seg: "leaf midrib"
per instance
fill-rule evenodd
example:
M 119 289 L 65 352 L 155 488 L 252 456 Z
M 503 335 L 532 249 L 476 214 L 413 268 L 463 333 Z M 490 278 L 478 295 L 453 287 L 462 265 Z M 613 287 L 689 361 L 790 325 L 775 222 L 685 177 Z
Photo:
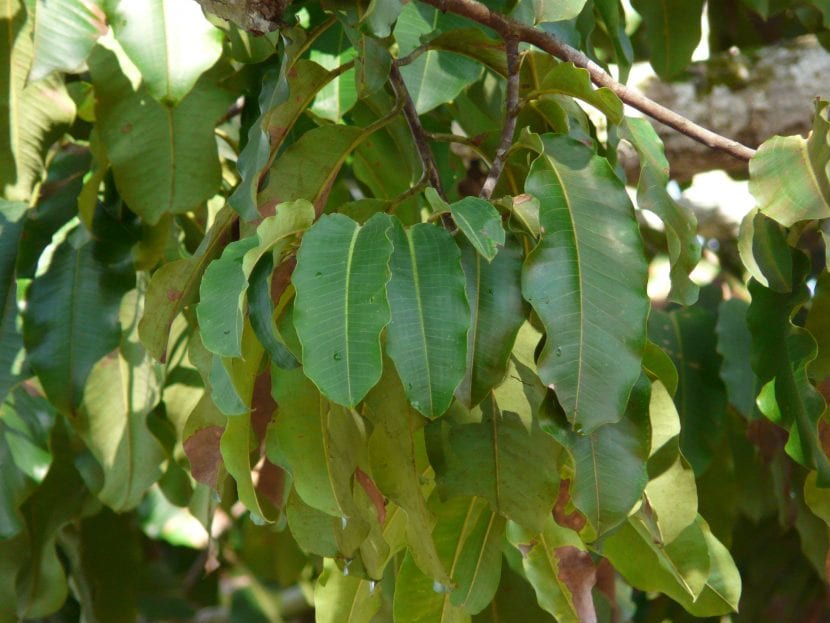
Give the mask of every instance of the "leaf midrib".
M 431 378 L 428 343 L 427 344 L 426 330 L 424 318 L 418 267 L 415 251 L 412 238 L 412 230 L 406 232 L 407 243 L 412 267 L 414 291 L 417 306 L 418 318 L 418 327 L 422 343 L 424 359 L 424 372 L 426 379 L 428 389 L 427 398 L 429 404 L 428 413 L 433 414 L 433 386 Z

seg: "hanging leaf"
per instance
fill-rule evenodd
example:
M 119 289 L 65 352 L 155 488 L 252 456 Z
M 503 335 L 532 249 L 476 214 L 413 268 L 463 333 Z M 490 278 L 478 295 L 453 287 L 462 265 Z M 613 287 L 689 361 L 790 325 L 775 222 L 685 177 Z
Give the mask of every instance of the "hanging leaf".
M 820 383 L 830 377 L 830 272 L 824 271 L 818 278 L 816 285 L 815 293 L 805 325 L 807 329 L 817 342 L 818 350 L 817 357 L 809 364 L 808 373 Z
M 522 250 L 517 240 L 511 236 L 492 262 L 487 263 L 471 244 L 461 244 L 461 259 L 466 279 L 466 293 L 470 306 L 471 318 L 467 341 L 467 357 L 466 374 L 456 392 L 458 399 L 470 409 L 485 399 L 486 394 L 503 380 L 507 372 L 509 358 L 518 332 L 526 316 L 526 305 L 522 298 L 519 282 L 522 263 Z
M 819 99 L 816 103 L 816 111 L 810 136 L 806 140 L 800 136 L 782 137 L 776 136 L 763 143 L 750 162 L 750 191 L 758 202 L 761 212 L 788 228 L 800 221 L 830 217 L 830 176 L 827 169 L 830 164 L 830 122 L 828 118 L 828 101 Z
M 569 451 L 573 460 L 573 504 L 587 518 L 586 540 L 590 542 L 607 533 L 624 521 L 641 496 L 647 482 L 646 465 L 648 442 L 645 421 L 647 416 L 649 389 L 643 377 L 634 388 L 625 418 L 615 424 L 607 424 L 588 434 L 579 434 L 546 425 L 544 429 L 558 439 Z
M 557 459 L 560 453 L 559 445 L 541 430 L 536 421 L 528 428 L 517 414 L 500 411 L 491 394 L 482 405 L 481 414 L 451 413 L 427 428 L 427 446 L 431 463 L 435 470 L 438 489 L 443 499 L 475 495 L 487 500 L 496 512 L 536 532 L 540 531 L 556 499 L 558 487 Z
M 35 16 L 30 15 L 26 3 L 21 0 L 10 0 L 0 10 L 0 19 L 5 25 L 1 30 L 0 57 L 0 90 L 4 95 L 0 103 L 0 135 L 3 139 L 0 149 L 0 194 L 4 199 L 28 201 L 41 175 L 47 150 L 64 132 L 75 118 L 75 105 L 66 92 L 61 76 L 54 76 L 27 85 L 27 79 L 35 51 L 31 36 Z
M 697 220 L 691 209 L 676 202 L 669 194 L 667 188 L 669 181 L 669 166 L 663 150 L 662 142 L 650 122 L 646 118 L 625 118 L 623 136 L 637 149 L 640 160 L 640 175 L 638 183 L 637 201 L 640 208 L 654 213 L 663 222 L 671 267 L 669 300 L 685 305 L 693 305 L 698 297 L 699 288 L 689 277 L 700 260 L 702 249 L 697 239 Z
M 595 89 L 591 82 L 589 74 L 586 69 L 576 67 L 573 63 L 557 63 L 537 82 L 527 96 L 531 98 L 537 98 L 545 95 L 562 94 L 581 99 L 606 115 L 611 123 L 618 124 L 623 121 L 623 105 L 618 96 L 610 89 L 606 87 Z
M 23 326 L 24 341 L 31 366 L 38 376 L 49 399 L 62 413 L 73 414 L 80 405 L 87 379 L 95 363 L 118 345 L 120 334 L 118 312 L 123 294 L 133 287 L 135 278 L 129 257 L 119 257 L 115 263 L 107 264 L 98 259 L 99 246 L 83 228 L 76 228 L 64 240 L 59 241 L 44 272 L 33 281 L 27 293 L 27 303 Z
M 830 461 L 824 451 L 819 436 L 818 425 L 826 406 L 825 401 L 808 379 L 807 366 L 816 356 L 817 350 L 815 341 L 808 331 L 794 324 L 792 318 L 809 298 L 809 292 L 805 283 L 809 270 L 809 259 L 801 252 L 793 249 L 793 289 L 791 293 L 778 293 L 764 287 L 754 281 L 750 282 L 751 304 L 747 312 L 747 323 L 752 334 L 752 367 L 764 387 L 758 399 L 758 405 L 763 414 L 790 432 L 785 449 L 790 456 L 803 465 L 818 471 L 818 484 L 823 487 L 830 486 Z
M 344 71 L 338 71 L 338 75 L 318 91 L 310 109 L 315 114 L 325 119 L 335 122 L 341 121 L 344 115 L 354 106 L 358 98 L 354 67 Z M 330 71 L 336 70 L 347 63 L 353 62 L 357 54 L 347 31 L 347 27 L 341 22 L 336 22 L 333 26 L 327 29 L 316 41 L 310 55 L 310 60 Z
M 88 56 L 97 39 L 108 31 L 107 18 L 99 0 L 38 0 L 36 7 L 36 21 L 34 31 L 34 59 L 29 77 L 29 81 L 36 82 L 56 70 L 68 73 L 78 73 L 82 70 Z
M 382 378 L 367 396 L 364 402 L 365 416 L 373 426 L 368 442 L 368 453 L 374 479 L 380 491 L 406 512 L 406 539 L 410 554 L 423 573 L 443 583 L 449 583 L 449 578 L 442 564 L 431 535 L 436 520 L 427 507 L 422 477 L 424 469 L 423 444 L 419 431 L 423 424 L 423 418 L 410 407 L 400 381 L 396 376 L 391 362 L 386 361 Z
M 162 369 L 145 353 L 136 336 L 136 326 L 144 304 L 138 292 L 134 290 L 123 298 L 120 315 L 125 331 L 120 353 L 105 357 L 96 364 L 88 379 L 78 417 L 72 424 L 103 470 L 103 488 L 95 492 L 98 498 L 113 510 L 124 511 L 137 507 L 146 491 L 162 475 L 161 464 L 165 457 L 163 447 L 147 427 L 147 416 L 161 398 Z
M 745 417 L 751 419 L 757 416 L 755 399 L 760 389 L 750 364 L 752 337 L 746 323 L 746 315 L 749 305 L 746 301 L 734 298 L 720 303 L 716 330 L 718 339 L 717 350 L 723 361 L 720 370 L 720 376 L 725 386 L 730 403 Z
M 118 2 L 115 7 L 110 9 L 110 21 L 116 38 L 126 53 L 142 74 L 143 83 L 154 98 L 169 106 L 178 105 L 193 88 L 200 76 L 218 60 L 222 51 L 222 32 L 206 19 L 200 6 L 186 0 L 149 0 L 146 4 L 124 1 Z
M 663 0 L 633 0 L 632 5 L 642 17 L 646 32 L 646 37 L 650 50 L 649 60 L 656 73 L 663 79 L 674 77 L 686 68 L 701 37 L 701 17 L 704 0 L 689 0 L 682 2 L 667 2 Z
M 688 459 L 697 475 L 702 474 L 707 468 L 718 445 L 725 414 L 726 395 L 719 377 L 719 362 L 716 348 L 715 317 L 699 306 L 686 309 L 677 309 L 668 313 L 653 309 L 649 322 L 649 334 L 652 340 L 671 356 L 679 376 L 678 390 L 674 398 L 681 420 L 680 448 L 684 456 Z
M 649 304 L 645 291 L 646 265 L 639 232 L 630 201 L 622 185 L 607 163 L 582 144 L 568 137 L 545 135 L 544 140 L 545 151 L 533 163 L 524 188 L 540 201 L 540 219 L 544 233 L 541 241 L 526 259 L 522 281 L 522 291 L 541 319 L 547 332 L 547 339 L 538 361 L 540 379 L 553 387 L 568 417 L 580 431 L 589 433 L 604 423 L 617 422 L 623 414 L 631 389 L 639 376 Z
M 96 117 L 119 192 L 130 208 L 150 224 L 156 224 L 165 213 L 179 214 L 195 209 L 218 191 L 221 179 L 214 127 L 232 101 L 231 93 L 216 86 L 216 79 L 210 75 L 205 75 L 173 109 L 152 100 L 146 85 L 135 87 L 129 78 L 129 60 L 111 41 L 109 49 L 98 45 L 90 55 L 89 64 L 96 95 Z M 120 6 L 134 4 L 124 1 Z M 190 4 L 188 0 L 174 0 Z
M 511 521 L 508 525 L 508 537 L 512 545 L 521 551 L 523 567 L 528 580 L 535 590 L 538 603 L 560 623 L 578 623 L 597 620 L 591 591 L 596 579 L 596 571 L 590 555 L 575 532 L 557 525 L 549 515 L 542 530 L 537 533 L 523 529 Z
M 407 554 L 396 578 L 393 608 L 395 619 L 421 623 L 435 622 L 448 623 L 467 621 L 470 615 L 479 612 L 490 602 L 498 586 L 501 569 L 501 551 L 504 540 L 505 521 L 492 511 L 487 502 L 478 498 L 457 498 L 440 505 L 430 504 L 438 518 L 433 537 L 444 567 L 450 570 L 454 586 L 437 585 L 417 568 L 411 555 Z
M 144 314 L 139 324 L 139 336 L 146 349 L 153 357 L 162 362 L 166 361 L 170 331 L 174 321 L 185 307 L 196 300 L 201 278 L 208 264 L 220 253 L 229 229 L 236 219 L 234 213 L 226 207 L 217 214 L 210 228 L 206 233 L 199 246 L 191 257 L 166 263 L 154 273 L 147 290 L 145 308 L 152 311 Z
M 625 579 L 640 590 L 664 592 L 679 603 L 690 613 L 698 617 L 721 616 L 737 610 L 741 586 L 741 578 L 728 551 L 711 533 L 706 523 L 699 517 L 672 545 L 664 547 L 656 546 L 648 536 L 635 528 L 633 519 L 604 543 L 603 552 Z M 702 585 L 697 595 L 693 596 L 698 585 Z
M 760 212 L 757 207 L 746 214 L 741 223 L 738 240 L 738 248 L 741 260 L 750 275 L 761 284 L 778 292 L 789 292 L 792 287 L 791 279 L 792 273 L 792 259 L 785 232 L 782 226 Z
M 297 293 L 294 311 L 294 321 L 303 349 L 304 371 L 331 401 L 348 406 L 355 406 L 377 382 L 381 374 L 380 333 L 389 321 L 389 308 L 384 290 L 390 274 L 387 266 L 392 249 L 388 236 L 391 221 L 381 213 L 372 218 L 362 227 L 347 217 L 336 214 L 323 216 L 304 236 L 297 258 L 297 265 L 292 278 Z M 329 327 L 324 333 L 320 327 Z
M 248 296 L 250 320 L 252 328 L 258 340 L 263 346 L 274 364 L 285 369 L 293 369 L 299 365 L 298 361 L 287 347 L 278 339 L 273 320 L 274 310 L 271 291 L 271 280 L 273 269 L 273 260 L 271 256 L 266 254 L 257 264 L 251 274 Z
M 344 575 L 337 567 L 332 559 L 328 558 L 324 562 L 324 569 L 317 581 L 314 593 L 315 619 L 318 623 L 369 623 L 381 605 L 381 592 L 376 587 L 374 582 L 357 577 Z
M 488 607 L 472 620 L 476 623 L 497 623 L 505 621 L 522 621 L 526 623 L 553 623 L 554 619 L 536 604 L 536 596 L 531 587 L 525 579 L 510 568 L 505 559 L 502 565 L 501 580 L 496 595 Z
M 202 278 L 200 288 L 200 301 L 196 308 L 203 344 L 212 352 L 220 356 L 231 357 L 241 357 L 242 330 L 245 316 L 245 301 L 251 274 L 260 258 L 270 251 L 280 256 L 290 239 L 310 227 L 314 218 L 313 206 L 304 200 L 278 205 L 275 216 L 263 220 L 257 228 L 256 234 L 230 244 L 223 250 L 222 257 L 210 263 Z
M 390 262 L 392 277 L 387 288 L 391 318 L 387 334 L 387 352 L 394 362 L 408 397 L 414 408 L 428 417 L 435 418 L 444 413 L 450 405 L 455 390 L 465 375 L 467 335 L 470 313 L 465 293 L 465 281 L 458 248 L 446 230 L 430 224 L 419 224 L 405 230 L 398 219 L 393 219 L 390 235 L 394 248 Z

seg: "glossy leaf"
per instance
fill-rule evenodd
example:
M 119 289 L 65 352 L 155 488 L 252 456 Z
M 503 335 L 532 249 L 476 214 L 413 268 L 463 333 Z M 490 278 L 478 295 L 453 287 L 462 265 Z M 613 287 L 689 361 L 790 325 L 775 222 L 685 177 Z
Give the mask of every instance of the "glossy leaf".
M 496 512 L 534 531 L 540 531 L 556 499 L 558 487 L 557 461 L 560 451 L 558 444 L 541 430 L 535 421 L 529 428 L 516 413 L 501 412 L 491 395 L 482 405 L 480 413 L 465 414 L 462 408 L 429 425 L 427 432 L 427 447 L 431 463 L 435 469 L 438 491 L 443 499 L 475 495 L 487 500 Z
M 466 295 L 470 305 L 471 320 L 467 340 L 467 362 L 465 375 L 456 391 L 456 396 L 466 407 L 471 408 L 481 402 L 490 390 L 502 382 L 507 372 L 509 358 L 518 332 L 524 321 L 526 310 L 519 284 L 522 262 L 522 251 L 517 240 L 511 236 L 492 262 L 487 263 L 471 244 L 461 244 L 461 260 L 466 279 Z
M 499 247 L 503 247 L 505 243 L 505 234 L 498 211 L 487 201 L 473 197 L 467 197 L 449 206 L 454 221 L 480 254 L 489 262 L 496 256 Z
M 392 249 L 388 236 L 391 221 L 384 215 L 376 215 L 362 227 L 347 217 L 335 214 L 322 217 L 303 237 L 292 279 L 297 293 L 294 314 L 294 322 L 302 345 L 304 370 L 326 396 L 339 404 L 355 406 L 377 382 L 381 373 L 380 333 L 389 321 L 389 309 L 385 289 L 390 274 L 387 266 Z
M 120 336 L 118 313 L 122 295 L 133 287 L 135 277 L 128 256 L 113 264 L 105 264 L 97 257 L 96 246 L 85 229 L 77 228 L 57 245 L 45 271 L 33 281 L 27 293 L 27 306 L 24 316 L 23 333 L 30 364 L 39 377 L 48 398 L 61 411 L 68 414 L 74 413 L 81 402 L 87 378 L 96 362 L 118 345 Z
M 700 29 L 703 0 L 690 0 L 682 2 L 668 2 L 664 0 L 633 0 L 632 4 L 642 17 L 646 31 L 646 37 L 650 50 L 650 62 L 655 71 L 661 78 L 666 79 L 676 76 L 690 63 L 692 54 L 700 39 Z
M 581 430 L 589 433 L 602 424 L 618 421 L 624 412 L 629 394 L 640 373 L 640 364 L 645 341 L 645 323 L 649 305 L 645 292 L 646 264 L 632 206 L 622 185 L 607 163 L 581 144 L 567 137 L 544 136 L 545 150 L 533 163 L 524 189 L 536 197 L 541 205 L 540 218 L 544 233 L 541 241 L 526 259 L 522 281 L 522 292 L 542 320 L 548 335 L 538 361 L 540 378 L 553 387 L 569 419 Z
M 218 190 L 221 179 L 214 130 L 214 126 L 232 101 L 230 93 L 218 87 L 210 75 L 205 76 L 174 109 L 153 100 L 146 85 L 136 86 L 130 80 L 129 58 L 111 42 L 110 48 L 96 47 L 88 60 L 96 95 L 96 117 L 120 194 L 133 210 L 149 223 L 154 225 L 166 213 L 178 214 L 195 209 Z M 133 5 L 126 1 L 121 5 Z
M 0 146 L 0 194 L 7 200 L 28 200 L 41 175 L 47 150 L 63 133 L 75 117 L 75 105 L 66 92 L 61 76 L 53 76 L 35 83 L 26 84 L 35 51 L 32 39 L 33 17 L 23 0 L 9 0 L 0 11 L 0 19 L 4 24 L 0 38 L 0 91 L 5 95 L 0 102 L 0 137 L 4 138 Z
M 650 122 L 643 118 L 626 118 L 624 135 L 637 149 L 640 160 L 640 175 L 638 183 L 637 201 L 640 208 L 656 214 L 664 224 L 671 267 L 671 288 L 668 299 L 684 305 L 694 304 L 697 300 L 699 288 L 689 277 L 700 260 L 702 248 L 697 239 L 697 220 L 692 210 L 675 201 L 668 192 L 669 166 L 664 154 L 662 142 Z
M 192 89 L 201 75 L 217 61 L 222 51 L 222 33 L 206 19 L 200 7 L 186 0 L 150 0 L 143 5 L 128 1 L 119 1 L 110 14 L 110 21 L 117 40 L 142 74 L 143 82 L 152 96 L 161 102 L 171 106 L 178 104 Z
M 398 219 L 393 219 L 390 235 L 394 248 L 390 262 L 392 276 L 387 288 L 391 318 L 387 333 L 387 351 L 394 363 L 409 399 L 415 409 L 433 419 L 444 413 L 451 403 L 454 392 L 465 374 L 467 333 L 469 327 L 470 313 L 465 291 L 465 279 L 458 248 L 450 235 L 445 230 L 430 224 L 419 224 L 405 230 Z
M 750 162 L 750 190 L 758 202 L 761 212 L 788 228 L 799 221 L 830 217 L 830 133 L 830 122 L 828 118 L 828 101 L 818 100 L 811 134 L 807 140 L 799 136 L 771 138 L 762 145 Z

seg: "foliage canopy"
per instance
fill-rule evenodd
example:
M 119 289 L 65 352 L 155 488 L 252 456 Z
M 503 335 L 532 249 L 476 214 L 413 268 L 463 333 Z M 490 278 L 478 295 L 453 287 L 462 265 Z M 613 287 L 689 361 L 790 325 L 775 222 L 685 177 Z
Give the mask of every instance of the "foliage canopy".
M 756 202 L 736 233 L 714 240 L 699 235 L 694 211 L 678 199 L 662 144 L 651 123 L 623 103 L 651 112 L 601 71 L 611 65 L 624 81 L 634 61 L 647 59 L 661 79 L 682 78 L 701 39 L 703 1 L 521 0 L 342 0 L 216 3 L 187 0 L 8 0 L 0 10 L 3 95 L 0 128 L 0 621 L 49 618 L 62 621 L 202 620 L 439 623 L 514 621 L 684 621 L 726 616 L 735 621 L 824 621 L 830 517 L 830 283 L 824 246 L 830 231 L 830 106 L 818 99 L 811 136 L 769 137 L 748 162 L 748 187 Z M 822 0 L 709 0 L 707 16 L 712 51 L 811 32 L 826 41 L 830 4 Z M 619 159 L 621 142 L 632 147 L 640 163 L 631 179 Z M 665 293 L 648 295 L 661 265 L 669 276 Z

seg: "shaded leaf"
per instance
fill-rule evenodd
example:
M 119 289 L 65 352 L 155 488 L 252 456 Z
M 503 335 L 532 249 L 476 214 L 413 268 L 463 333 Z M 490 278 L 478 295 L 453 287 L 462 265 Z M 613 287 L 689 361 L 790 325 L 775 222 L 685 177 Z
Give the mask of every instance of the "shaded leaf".
M 639 377 L 649 303 L 645 293 L 646 265 L 639 232 L 630 201 L 622 185 L 607 163 L 582 144 L 568 137 L 545 135 L 544 140 L 545 151 L 533 163 L 524 188 L 541 202 L 540 218 L 544 233 L 541 241 L 526 259 L 522 281 L 522 291 L 541 319 L 547 332 L 547 339 L 538 361 L 540 379 L 553 387 L 569 419 L 580 430 L 591 432 L 602 424 L 618 421 L 623 413 L 632 387 Z
M 13 386 L 27 375 L 17 301 L 18 289 L 15 271 L 15 264 L 22 235 L 23 235 L 27 205 L 20 202 L 10 202 L 0 199 L 0 403 Z
M 650 50 L 649 60 L 656 73 L 663 79 L 668 79 L 678 74 L 688 65 L 701 37 L 700 29 L 703 0 L 689 0 L 682 2 L 668 2 L 664 0 L 633 0 L 632 5 L 642 16 L 646 31 L 646 37 Z
M 450 208 L 453 219 L 464 234 L 477 250 L 488 262 L 492 261 L 498 252 L 498 247 L 503 247 L 505 243 L 505 233 L 501 223 L 501 216 L 490 202 L 474 197 L 466 197 L 461 200 L 452 204 Z
M 716 327 L 717 337 L 717 351 L 722 358 L 720 376 L 725 386 L 730 403 L 746 418 L 753 418 L 757 416 L 755 398 L 760 388 L 750 365 L 752 337 L 746 323 L 746 315 L 749 305 L 746 301 L 734 298 L 722 302 L 719 307 L 718 319 Z
M 760 212 L 757 207 L 746 214 L 741 223 L 738 240 L 738 248 L 742 262 L 751 276 L 764 286 L 779 292 L 789 292 L 792 287 L 791 277 L 792 269 L 792 260 L 789 246 L 782 226 Z
M 469 302 L 471 317 L 467 340 L 467 362 L 465 375 L 456 391 L 456 396 L 466 407 L 471 408 L 481 402 L 490 390 L 501 383 L 507 373 L 509 359 L 517 334 L 525 319 L 527 310 L 521 294 L 519 282 L 522 264 L 522 248 L 516 239 L 511 236 L 492 262 L 485 262 L 482 256 L 468 243 L 461 244 L 461 260 L 466 279 L 466 295 Z
M 566 95 L 580 99 L 593 106 L 608 116 L 610 122 L 617 124 L 623 122 L 623 105 L 618 96 L 610 88 L 604 87 L 595 89 L 592 84 L 587 70 L 576 66 L 570 63 L 557 63 L 541 78 L 528 95 L 531 99 L 544 95 L 559 94 Z
M 318 623 L 369 623 L 381 604 L 381 594 L 373 582 L 353 576 L 346 576 L 337 567 L 332 559 L 327 558 L 324 563 L 324 569 L 317 581 L 314 593 L 315 619 Z

